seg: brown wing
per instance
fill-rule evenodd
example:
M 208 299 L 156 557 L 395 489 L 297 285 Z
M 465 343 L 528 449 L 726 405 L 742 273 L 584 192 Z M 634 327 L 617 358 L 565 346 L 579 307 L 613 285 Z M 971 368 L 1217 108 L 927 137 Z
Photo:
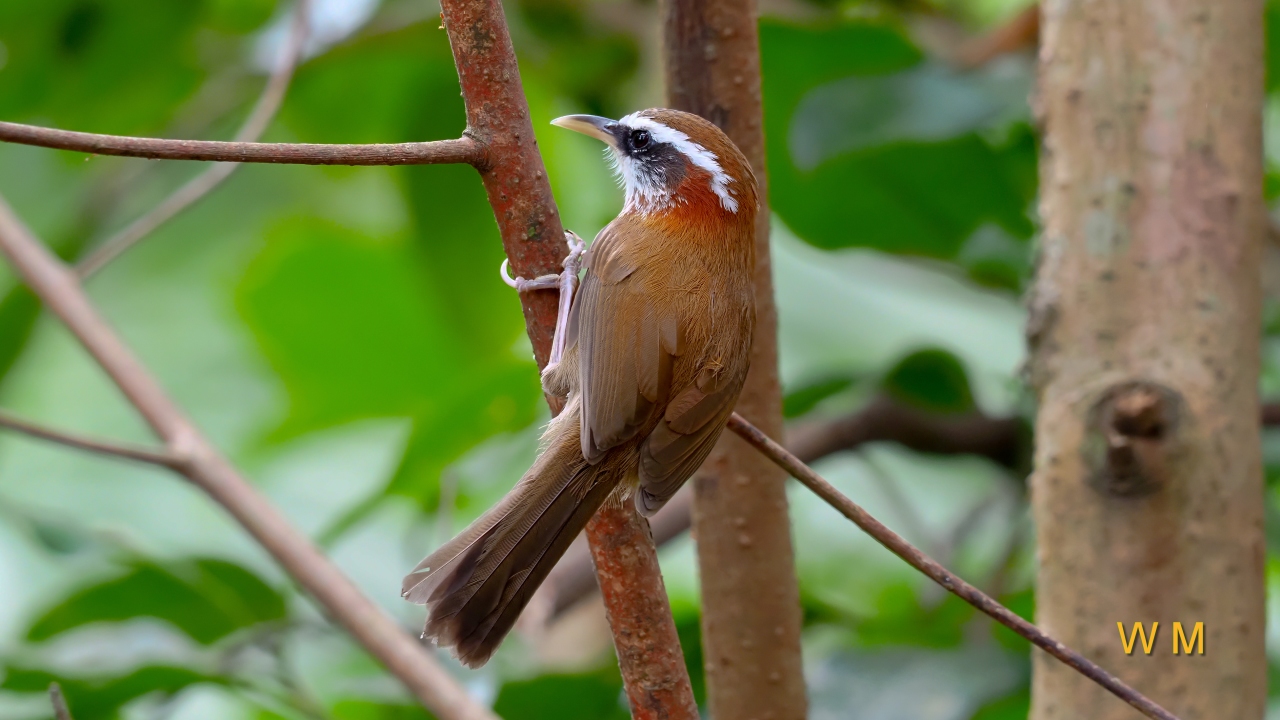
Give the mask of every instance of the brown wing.
M 636 508 L 647 517 L 653 515 L 665 504 L 704 461 L 713 448 L 736 404 L 746 373 L 740 372 L 721 378 L 705 367 L 694 384 L 676 395 L 668 406 L 661 421 L 642 444 L 640 459 L 640 488 L 636 498 Z
M 652 420 L 653 413 L 667 398 L 670 387 L 672 355 L 679 349 L 677 324 L 645 290 L 644 276 L 647 271 L 627 256 L 627 225 L 615 224 L 605 229 L 593 244 L 586 261 L 588 270 L 574 305 L 569 340 L 577 345 L 582 398 L 582 453 L 589 463 L 597 463 L 607 450 L 631 438 Z

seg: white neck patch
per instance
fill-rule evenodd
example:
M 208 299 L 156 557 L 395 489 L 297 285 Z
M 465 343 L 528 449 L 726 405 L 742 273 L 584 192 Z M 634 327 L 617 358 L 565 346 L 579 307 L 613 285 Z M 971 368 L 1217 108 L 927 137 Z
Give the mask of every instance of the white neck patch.
M 723 208 L 732 213 L 737 213 L 739 203 L 729 186 L 735 179 L 726 173 L 718 161 L 716 154 L 690 139 L 687 134 L 662 124 L 650 118 L 634 113 L 619 120 L 620 124 L 635 129 L 644 129 L 650 132 L 654 143 L 671 145 L 697 167 L 706 171 L 711 175 L 710 186 Z M 620 152 L 610 149 L 609 154 L 626 192 L 625 209 L 642 213 L 665 209 L 682 200 L 673 197 L 666 184 L 636 168 L 638 162 Z

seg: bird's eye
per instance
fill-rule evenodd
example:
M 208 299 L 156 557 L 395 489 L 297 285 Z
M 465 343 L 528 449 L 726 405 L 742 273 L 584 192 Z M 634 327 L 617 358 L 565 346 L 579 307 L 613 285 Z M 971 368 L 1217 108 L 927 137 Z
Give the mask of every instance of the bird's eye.
M 644 150 L 651 144 L 651 136 L 649 131 L 641 129 L 633 131 L 630 136 L 630 141 L 633 148 L 637 150 Z

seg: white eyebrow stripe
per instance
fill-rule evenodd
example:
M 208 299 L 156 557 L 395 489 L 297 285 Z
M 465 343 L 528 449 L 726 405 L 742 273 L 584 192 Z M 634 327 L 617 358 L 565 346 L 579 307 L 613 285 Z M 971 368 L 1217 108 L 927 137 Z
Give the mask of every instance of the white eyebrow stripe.
M 735 180 L 725 172 L 714 153 L 692 140 L 684 133 L 636 112 L 623 118 L 618 122 L 629 127 L 646 129 L 650 132 L 655 142 L 670 144 L 683 154 L 695 165 L 711 174 L 711 189 L 719 197 L 722 207 L 730 212 L 737 213 L 739 203 L 728 186 Z

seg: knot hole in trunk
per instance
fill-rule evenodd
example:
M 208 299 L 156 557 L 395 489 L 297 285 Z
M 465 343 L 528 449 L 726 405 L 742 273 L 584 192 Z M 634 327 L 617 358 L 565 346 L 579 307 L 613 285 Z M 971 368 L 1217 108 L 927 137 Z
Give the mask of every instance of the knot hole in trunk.
M 1148 381 L 1137 380 L 1114 385 L 1101 395 L 1089 410 L 1083 451 L 1091 485 L 1105 495 L 1120 497 L 1141 497 L 1157 492 L 1168 484 L 1177 445 L 1177 433 L 1185 405 L 1179 393 L 1171 388 Z

